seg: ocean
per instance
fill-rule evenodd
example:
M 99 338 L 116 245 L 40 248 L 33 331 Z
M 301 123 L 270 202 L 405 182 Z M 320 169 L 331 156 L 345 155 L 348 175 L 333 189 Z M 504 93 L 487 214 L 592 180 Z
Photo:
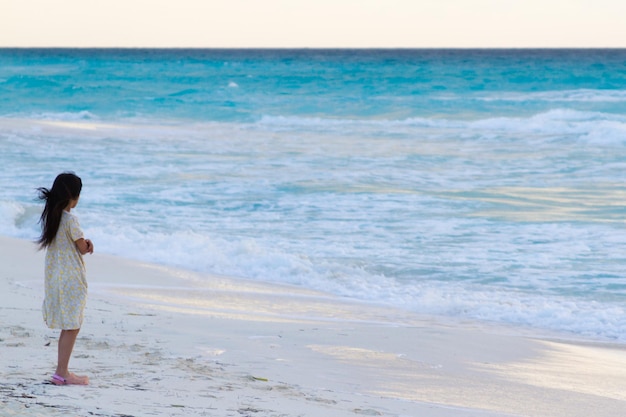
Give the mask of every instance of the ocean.
M 474 320 L 592 340 L 626 343 L 626 50 L 408 50 L 292 50 L 0 49 L 0 235 L 36 240 L 39 233 L 38 219 L 43 205 L 36 198 L 36 187 L 50 187 L 57 173 L 74 170 L 83 180 L 83 191 L 76 212 L 87 237 L 93 239 L 97 251 L 158 264 L 261 281 L 286 283 L 447 319 Z

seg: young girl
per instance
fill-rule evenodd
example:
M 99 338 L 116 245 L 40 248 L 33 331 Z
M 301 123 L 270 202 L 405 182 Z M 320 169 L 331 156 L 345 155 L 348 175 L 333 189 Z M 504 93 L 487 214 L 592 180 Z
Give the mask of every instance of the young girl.
M 56 385 L 76 384 L 88 385 L 88 377 L 75 375 L 68 370 L 70 357 L 83 320 L 83 311 L 86 303 L 87 291 L 86 271 L 82 255 L 93 252 L 93 243 L 84 237 L 77 218 L 69 212 L 77 205 L 82 187 L 82 180 L 73 173 L 67 172 L 57 176 L 51 189 L 43 188 L 38 189 L 40 199 L 45 201 L 45 206 L 41 215 L 42 233 L 37 242 L 42 250 L 46 247 L 45 270 L 45 298 L 43 304 L 43 317 L 48 327 L 61 330 L 58 345 L 58 361 L 56 371 L 51 380 Z

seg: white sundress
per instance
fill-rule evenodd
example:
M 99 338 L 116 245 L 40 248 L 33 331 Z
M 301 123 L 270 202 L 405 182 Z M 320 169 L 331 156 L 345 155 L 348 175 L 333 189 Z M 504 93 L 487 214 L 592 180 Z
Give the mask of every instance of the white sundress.
M 68 212 L 63 211 L 59 229 L 53 242 L 48 246 L 45 261 L 45 296 L 43 304 L 43 318 L 49 328 L 68 330 L 80 329 L 83 321 L 83 313 L 86 302 L 87 292 L 86 270 L 83 258 L 75 244 L 77 240 L 84 237 L 77 218 Z

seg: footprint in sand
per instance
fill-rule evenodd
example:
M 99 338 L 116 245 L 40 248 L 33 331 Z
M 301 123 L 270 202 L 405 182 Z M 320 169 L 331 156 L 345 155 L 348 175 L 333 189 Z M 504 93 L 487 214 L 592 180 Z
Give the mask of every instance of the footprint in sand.
M 30 337 L 30 333 L 24 328 L 20 326 L 14 326 L 10 328 L 10 332 L 13 337 L 22 338 L 26 338 Z
M 353 410 L 354 413 L 357 414 L 371 416 L 380 416 L 382 415 L 379 411 L 371 409 L 358 409 L 358 408 Z
M 88 342 L 87 346 L 89 349 L 100 350 L 109 350 L 111 347 L 108 342 L 104 341 L 92 341 L 88 339 L 87 338 Z
M 0 335 L 0 343 L 7 347 L 22 347 L 26 345 L 25 343 L 19 340 L 20 339 L 30 338 L 30 333 L 24 328 L 20 326 L 11 326 L 2 330 L 8 330 L 9 335 Z

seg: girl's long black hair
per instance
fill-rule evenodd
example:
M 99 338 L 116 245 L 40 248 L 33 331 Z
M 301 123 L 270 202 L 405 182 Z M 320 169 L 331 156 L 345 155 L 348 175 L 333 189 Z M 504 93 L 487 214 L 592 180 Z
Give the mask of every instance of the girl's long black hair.
M 42 226 L 42 233 L 37 242 L 41 250 L 49 246 L 55 238 L 59 228 L 63 211 L 68 207 L 70 200 L 79 198 L 82 187 L 82 182 L 80 178 L 72 172 L 65 172 L 58 175 L 54 181 L 52 188 L 48 189 L 43 187 L 37 189 L 38 193 L 38 198 L 45 201 L 45 206 L 39 221 Z

